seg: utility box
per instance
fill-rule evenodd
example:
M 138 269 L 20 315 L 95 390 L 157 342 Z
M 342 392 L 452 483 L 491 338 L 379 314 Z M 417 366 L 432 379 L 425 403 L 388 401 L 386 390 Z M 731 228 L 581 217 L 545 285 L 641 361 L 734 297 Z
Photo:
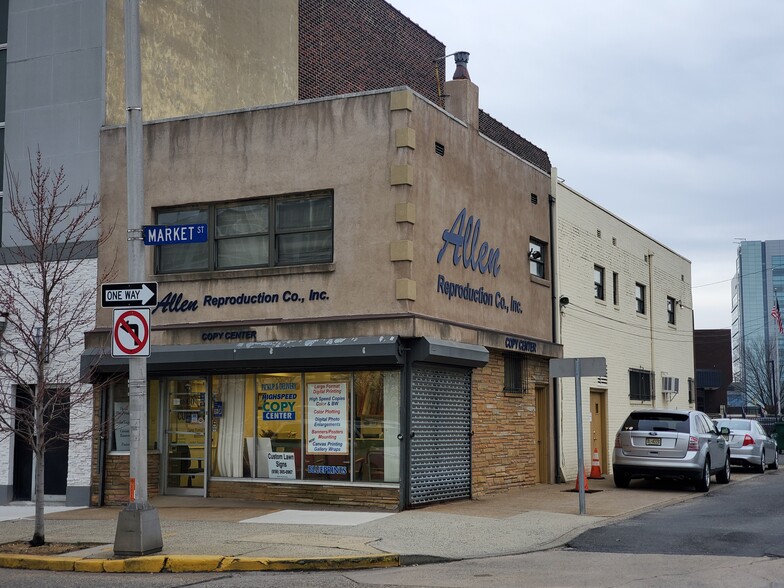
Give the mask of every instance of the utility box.
M 779 421 L 774 424 L 774 431 L 772 435 L 776 440 L 777 448 L 778 453 L 784 453 L 784 422 Z

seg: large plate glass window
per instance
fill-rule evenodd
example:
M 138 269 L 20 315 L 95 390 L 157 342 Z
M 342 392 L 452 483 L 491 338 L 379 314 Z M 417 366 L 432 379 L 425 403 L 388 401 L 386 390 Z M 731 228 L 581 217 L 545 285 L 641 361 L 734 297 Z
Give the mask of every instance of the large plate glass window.
M 222 478 L 250 478 L 280 480 L 314 480 L 369 483 L 399 481 L 400 453 L 398 435 L 400 431 L 400 371 L 358 371 L 354 372 L 274 373 L 212 376 L 210 475 Z
M 161 273 L 192 272 L 333 262 L 333 195 L 327 191 L 314 194 L 298 194 L 231 202 L 207 204 L 195 207 L 157 210 L 156 225 L 207 224 L 207 242 L 197 243 L 156 246 L 156 272 Z
M 216 254 L 216 264 L 218 269 L 225 269 L 243 267 L 263 266 L 269 264 L 269 206 L 267 201 L 256 201 L 228 206 L 216 207 L 215 230 Z
M 156 247 L 158 256 L 158 271 L 162 273 L 177 272 L 201 271 L 209 269 L 209 248 L 208 243 L 190 243 L 184 244 L 161 245 Z M 157 225 L 167 225 L 203 224 L 208 222 L 208 210 L 205 206 L 199 208 L 159 211 L 157 215 Z
M 280 199 L 276 201 L 276 245 L 278 264 L 285 265 L 324 262 L 330 262 L 332 258 L 332 246 L 333 238 L 332 223 L 333 213 L 331 196 Z

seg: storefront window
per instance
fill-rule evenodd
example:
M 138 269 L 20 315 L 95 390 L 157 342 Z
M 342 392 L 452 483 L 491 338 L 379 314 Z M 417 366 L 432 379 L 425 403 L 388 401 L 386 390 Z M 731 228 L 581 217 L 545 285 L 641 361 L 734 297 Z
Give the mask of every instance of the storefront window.
M 251 476 L 250 463 L 248 455 L 248 447 L 255 436 L 254 423 L 246 406 L 253 406 L 254 375 L 230 375 L 212 377 L 212 393 L 211 472 L 213 476 L 242 478 Z
M 354 480 L 393 482 L 399 481 L 399 441 L 397 437 L 400 430 L 399 423 L 399 406 L 400 376 L 398 371 L 369 371 L 354 373 L 354 462 L 360 466 Z
M 111 440 L 110 451 L 117 452 L 130 452 L 130 406 L 127 379 L 111 383 L 110 390 L 110 411 L 109 418 L 111 429 Z M 148 422 L 148 437 L 147 446 L 148 450 L 156 450 L 160 447 L 158 443 L 159 435 L 159 383 L 156 379 L 149 382 L 147 402 Z
M 350 421 L 350 412 L 349 403 L 351 391 L 351 373 L 341 373 L 327 372 L 306 374 L 306 409 L 307 413 L 305 455 L 305 479 L 317 479 L 347 481 L 351 480 L 352 471 L 351 448 L 349 443 Z
M 302 438 L 303 414 L 302 375 L 298 374 L 265 374 L 256 376 L 256 445 L 255 454 L 256 458 L 255 477 L 279 479 L 297 479 L 301 477 L 302 467 Z
M 399 420 L 400 372 L 360 371 L 356 372 L 280 373 L 212 376 L 211 475 L 216 477 L 357 482 L 397 482 L 399 478 Z

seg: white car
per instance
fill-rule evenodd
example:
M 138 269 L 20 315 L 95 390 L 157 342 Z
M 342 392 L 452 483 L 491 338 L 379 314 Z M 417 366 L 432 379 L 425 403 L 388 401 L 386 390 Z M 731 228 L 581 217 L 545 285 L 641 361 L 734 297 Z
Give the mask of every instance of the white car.
M 726 427 L 730 431 L 728 439 L 730 447 L 732 464 L 753 467 L 760 473 L 764 473 L 767 468 L 778 469 L 778 454 L 776 440 L 769 436 L 762 426 L 755 420 L 742 418 L 736 419 L 713 419 L 718 427 Z

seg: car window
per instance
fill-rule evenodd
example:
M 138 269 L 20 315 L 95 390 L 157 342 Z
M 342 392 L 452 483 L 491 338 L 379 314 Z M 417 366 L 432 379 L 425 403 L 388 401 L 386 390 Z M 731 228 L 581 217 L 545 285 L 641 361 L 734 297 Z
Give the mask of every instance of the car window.
M 623 425 L 623 430 L 630 431 L 653 431 L 662 432 L 666 431 L 684 433 L 689 433 L 689 417 L 685 414 L 651 413 L 637 412 L 629 415 Z
M 706 431 L 709 431 L 718 434 L 718 429 L 708 416 L 704 414 L 699 414 L 706 427 Z
M 731 430 L 737 431 L 744 430 L 746 431 L 751 430 L 751 422 L 732 419 L 720 419 L 716 421 L 716 423 L 718 428 L 727 427 Z
M 695 417 L 695 428 L 697 433 L 702 434 L 707 433 L 710 429 L 708 428 L 701 415 L 697 414 Z
M 755 422 L 754 421 L 754 426 L 757 431 L 757 433 L 763 436 L 767 436 L 767 434 L 765 430 L 759 423 Z

